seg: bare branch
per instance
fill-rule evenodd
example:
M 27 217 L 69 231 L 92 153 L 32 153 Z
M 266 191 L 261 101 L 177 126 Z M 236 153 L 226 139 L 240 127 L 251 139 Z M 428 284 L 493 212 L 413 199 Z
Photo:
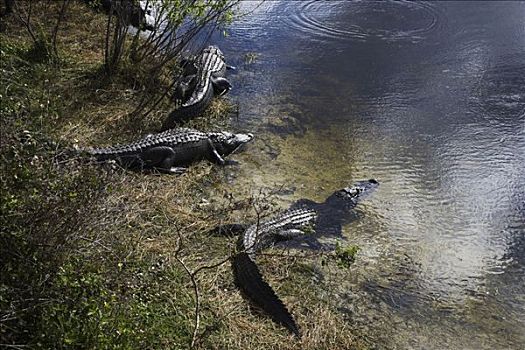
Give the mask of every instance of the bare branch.
M 64 17 L 67 7 L 69 4 L 69 0 L 63 0 L 63 1 L 57 20 L 54 28 L 52 34 L 52 45 L 55 56 L 55 58 L 58 58 L 58 51 L 56 41 L 57 43 L 57 36 L 60 25 Z
M 199 287 L 196 281 L 195 276 L 189 269 L 185 263 L 179 256 L 179 254 L 182 250 L 182 238 L 179 230 L 177 230 L 178 236 L 177 244 L 177 248 L 175 254 L 175 258 L 182 266 L 186 272 L 190 279 L 193 287 L 195 299 L 194 324 L 194 328 L 192 338 L 190 345 L 190 348 L 193 348 L 195 345 L 197 337 L 200 324 L 200 296 Z
M 105 44 L 104 57 L 104 61 L 106 68 L 106 69 L 109 73 L 109 47 L 110 33 L 112 14 L 113 2 L 111 2 L 110 5 L 110 10 L 108 16 L 107 24 L 106 29 Z
M 28 3 L 29 7 L 26 16 L 22 15 L 24 11 L 23 11 L 21 7 L 19 5 L 17 0 L 14 4 L 15 6 L 15 13 L 16 13 L 19 20 L 23 23 L 34 42 L 35 43 L 39 42 L 33 30 L 31 23 L 31 18 L 32 8 L 33 2 L 31 1 Z

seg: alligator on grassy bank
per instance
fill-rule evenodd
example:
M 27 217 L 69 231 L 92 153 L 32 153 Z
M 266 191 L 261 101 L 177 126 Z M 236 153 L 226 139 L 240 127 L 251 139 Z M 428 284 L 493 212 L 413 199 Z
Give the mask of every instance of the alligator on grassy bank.
M 197 130 L 184 128 L 168 130 L 157 134 L 150 134 L 137 141 L 128 144 L 99 148 L 87 148 L 79 150 L 95 157 L 99 161 L 116 160 L 122 167 L 141 170 L 154 169 L 164 173 L 177 174 L 183 173 L 188 165 L 193 162 L 205 159 L 217 164 L 224 165 L 225 161 L 223 157 L 230 155 L 246 143 L 250 142 L 253 138 L 252 134 L 221 132 L 202 132 Z
M 267 282 L 265 282 L 255 262 L 256 253 L 279 241 L 297 239 L 314 248 L 320 248 L 319 237 L 327 235 L 341 235 L 341 229 L 343 225 L 351 220 L 351 211 L 358 203 L 362 199 L 375 190 L 380 185 L 375 179 L 357 182 L 352 186 L 336 191 L 323 202 L 319 203 L 306 199 L 302 199 L 296 202 L 287 210 L 267 220 L 252 225 L 248 227 L 238 224 L 228 225 L 218 228 L 229 233 L 236 233 L 245 230 L 240 239 L 239 244 L 241 252 L 235 255 L 232 262 L 233 271 L 236 284 L 252 303 L 266 312 L 276 322 L 284 326 L 296 336 L 300 336 L 299 329 L 292 315 Z
M 106 14 L 113 13 L 122 16 L 122 20 L 126 23 L 143 30 L 154 30 L 155 28 L 153 23 L 148 23 L 146 14 L 147 15 L 150 10 L 142 8 L 140 1 L 136 0 L 122 0 L 118 1 L 114 0 L 83 0 L 89 5 L 96 9 L 102 9 Z
M 211 102 L 214 95 L 223 96 L 233 87 L 225 77 L 225 73 L 227 69 L 233 69 L 233 67 L 226 65 L 223 53 L 217 46 L 207 46 L 194 61 L 187 59 L 183 60 L 181 64 L 183 68 L 183 75 L 175 89 L 174 98 L 182 102 L 181 106 L 170 113 L 162 125 L 162 131 L 173 127 L 180 122 L 186 121 L 202 113 L 208 106 Z

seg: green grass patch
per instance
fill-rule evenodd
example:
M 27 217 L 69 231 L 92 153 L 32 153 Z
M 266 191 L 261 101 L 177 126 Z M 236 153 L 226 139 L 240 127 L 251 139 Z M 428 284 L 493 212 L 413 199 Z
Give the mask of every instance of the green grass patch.
M 349 245 L 343 247 L 340 242 L 336 242 L 335 255 L 337 265 L 343 268 L 348 268 L 355 262 L 356 256 L 360 248 L 356 245 Z

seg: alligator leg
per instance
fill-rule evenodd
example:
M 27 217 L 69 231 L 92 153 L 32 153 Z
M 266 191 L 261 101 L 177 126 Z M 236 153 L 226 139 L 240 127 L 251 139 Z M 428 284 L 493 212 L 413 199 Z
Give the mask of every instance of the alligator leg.
M 229 159 L 225 159 L 225 161 L 224 165 L 231 165 L 231 166 L 235 165 L 239 165 L 240 163 L 237 161 Z
M 183 103 L 187 101 L 193 92 L 197 84 L 197 76 L 195 74 L 182 77 L 176 86 L 175 90 L 172 97 L 176 100 L 181 100 Z
M 299 229 L 289 229 L 287 230 L 280 231 L 276 234 L 276 238 L 279 240 L 289 240 L 299 236 L 301 236 L 307 234 L 303 231 Z
M 134 154 L 132 155 L 126 155 L 120 156 L 117 160 L 117 161 L 122 167 L 127 168 L 139 168 L 144 167 L 144 165 L 140 155 Z
M 190 75 L 197 74 L 198 70 L 198 69 L 195 64 L 194 59 L 195 58 L 187 57 L 189 58 L 185 58 L 181 59 L 179 66 L 183 69 L 183 75 Z
M 217 151 L 213 144 L 211 140 L 208 140 L 208 147 L 209 151 L 206 157 L 209 161 L 220 165 L 224 165 L 225 163 L 225 161 Z
M 140 158 L 141 158 L 145 167 L 150 168 L 154 168 L 162 172 L 173 174 L 179 174 L 183 173 L 187 169 L 180 167 L 175 167 L 176 157 L 175 151 L 171 147 L 163 146 L 158 146 L 146 150 L 140 154 Z
M 211 76 L 211 79 L 215 93 L 220 96 L 222 96 L 229 92 L 233 86 L 232 85 L 226 78 L 222 77 L 217 77 Z
M 164 168 L 155 168 L 159 171 L 163 173 L 174 175 L 180 175 L 186 172 L 188 168 L 184 167 L 172 167 L 168 169 Z
M 331 244 L 318 242 L 320 241 L 311 235 L 304 235 L 299 238 L 296 236 L 294 240 L 287 238 L 283 239 L 282 240 L 280 236 L 276 236 L 276 241 L 275 246 L 280 248 L 291 249 L 305 250 L 318 251 L 333 251 L 335 248 L 335 246 Z
M 199 101 L 188 106 L 182 106 L 170 112 L 163 124 L 161 130 L 161 132 L 174 127 L 180 123 L 186 121 L 202 113 L 207 107 L 213 98 L 214 92 L 212 84 L 206 84 L 207 86 L 204 97 Z

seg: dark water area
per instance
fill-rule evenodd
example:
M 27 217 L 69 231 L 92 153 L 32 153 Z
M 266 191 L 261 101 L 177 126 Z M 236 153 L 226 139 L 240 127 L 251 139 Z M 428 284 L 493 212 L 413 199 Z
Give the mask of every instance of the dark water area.
M 231 77 L 233 99 L 240 102 L 237 127 L 256 132 L 259 145 L 248 149 L 238 180 L 254 187 L 284 184 L 294 193 L 281 199 L 286 203 L 305 196 L 320 201 L 334 190 L 359 179 L 376 178 L 382 184 L 376 193 L 357 207 L 359 219 L 344 228 L 347 241 L 362 247 L 352 270 L 339 272 L 331 286 L 341 311 L 349 322 L 382 348 L 525 349 L 525 2 L 407 2 L 401 1 L 259 2 L 243 2 L 240 10 L 249 13 L 228 28 L 228 37 L 216 36 L 212 41 L 220 45 L 230 63 L 239 67 Z

